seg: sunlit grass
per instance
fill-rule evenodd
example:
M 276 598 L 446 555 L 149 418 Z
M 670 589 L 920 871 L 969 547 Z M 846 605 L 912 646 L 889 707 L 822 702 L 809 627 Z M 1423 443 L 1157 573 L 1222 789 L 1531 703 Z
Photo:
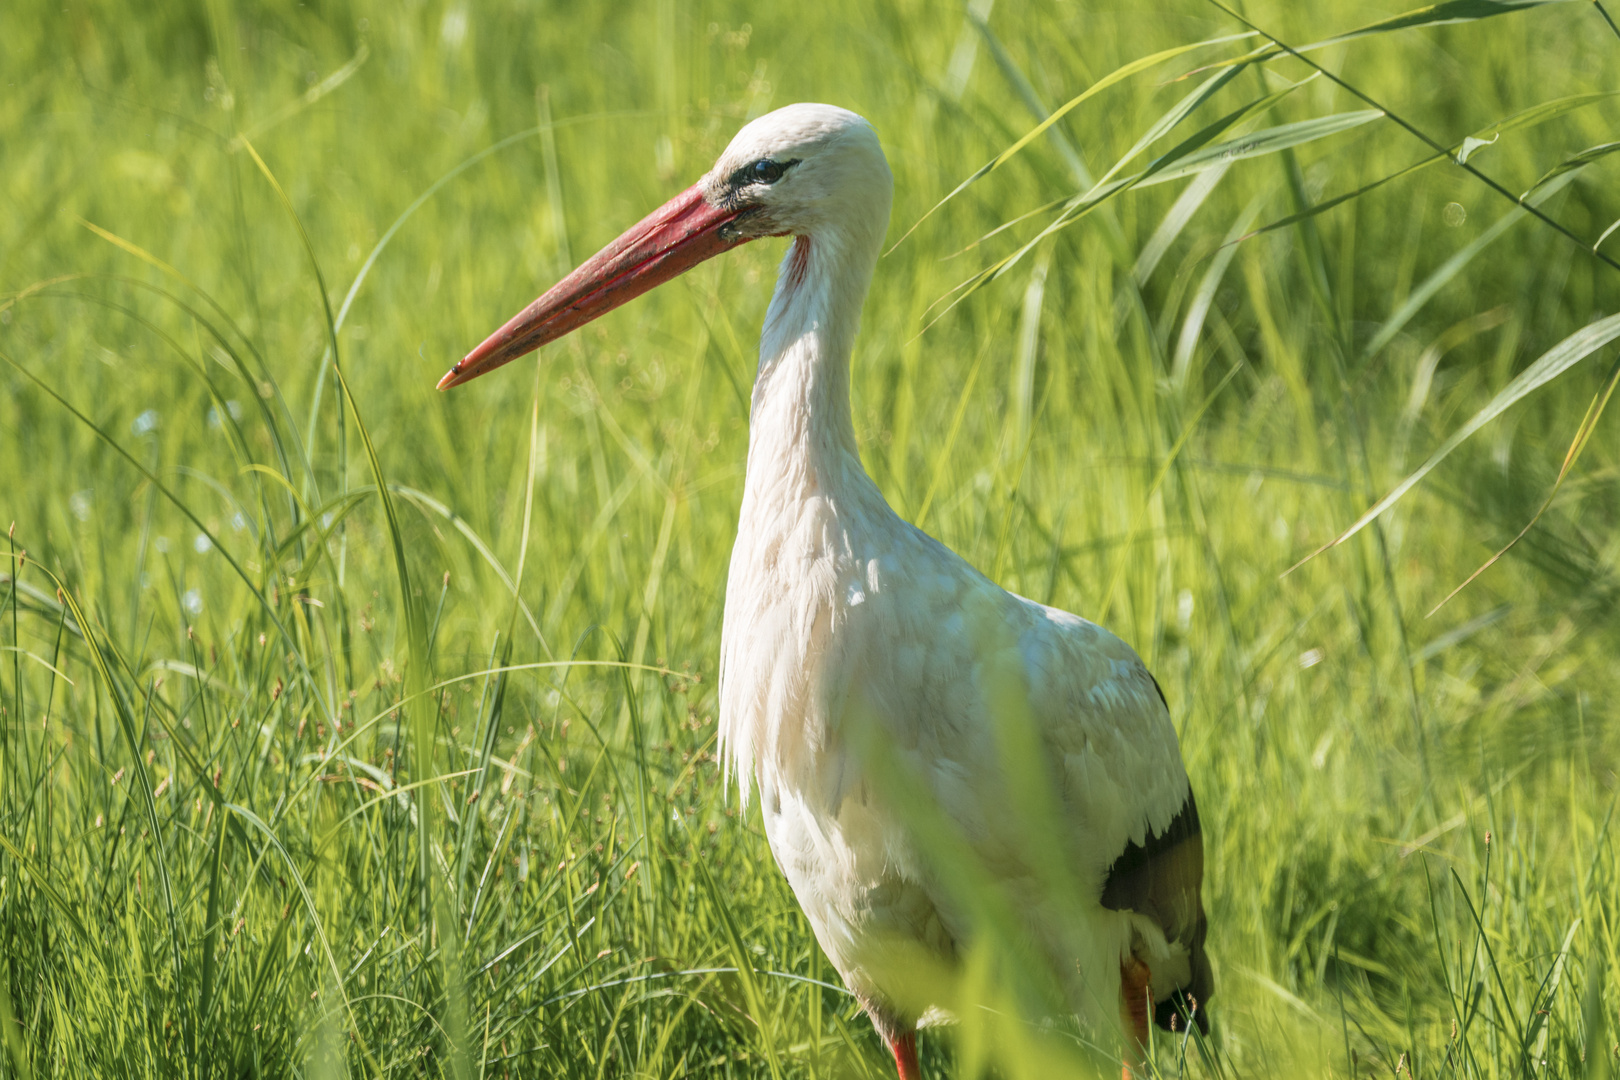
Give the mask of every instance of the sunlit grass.
M 573 264 L 701 172 L 745 118 L 793 100 L 833 100 L 873 119 L 897 176 L 892 242 L 1051 111 L 1134 59 L 1246 29 L 1218 7 L 996 6 L 986 26 L 953 5 L 832 3 L 777 10 L 662 0 L 630 7 L 177 6 L 35 5 L 0 34 L 0 528 L 0 821 L 0 1075 L 887 1076 L 892 1066 L 817 947 L 752 818 L 724 791 L 715 762 L 715 656 L 744 455 L 754 343 L 780 247 L 752 244 L 525 361 L 445 396 L 432 387 L 450 363 Z M 1607 344 L 1482 425 L 1376 521 L 1310 561 L 1561 342 L 1620 312 L 1615 267 L 1613 156 L 1579 153 L 1615 140 L 1620 40 L 1600 7 L 1582 1 L 1371 35 L 1308 53 L 1245 66 L 1134 158 L 1136 143 L 1258 36 L 1169 57 L 1098 92 L 935 212 L 880 262 L 855 359 L 855 411 L 868 467 L 892 502 L 1007 587 L 1105 623 L 1140 650 L 1168 694 L 1204 819 L 1215 997 L 1209 1044 L 1157 1047 L 1166 1076 L 1607 1076 L 1620 1068 L 1620 846 L 1616 842 L 1620 447 L 1602 407 L 1617 357 Z M 1107 1055 L 1011 1016 L 1034 978 L 986 945 L 952 989 L 967 1022 L 923 1041 L 926 1068 L 1033 1077 Z M 1395 13 L 1346 2 L 1233 8 L 1291 46 L 1321 41 Z M 1434 615 L 1427 614 L 1541 511 L 1579 434 L 1590 433 L 1549 506 L 1516 547 Z M 1250 136 L 1375 107 L 1400 117 L 1290 129 L 1260 156 Z M 1155 168 L 1175 182 L 1095 188 Z

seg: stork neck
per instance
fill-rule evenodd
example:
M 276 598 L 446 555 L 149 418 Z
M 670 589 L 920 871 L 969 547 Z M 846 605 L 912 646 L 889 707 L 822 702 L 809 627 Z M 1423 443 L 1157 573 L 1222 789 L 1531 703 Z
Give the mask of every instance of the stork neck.
M 759 367 L 752 397 L 746 497 L 795 500 L 852 493 L 852 488 L 877 493 L 861 464 L 855 440 L 850 403 L 850 356 L 881 239 L 835 233 L 796 237 L 783 262 L 762 335 Z

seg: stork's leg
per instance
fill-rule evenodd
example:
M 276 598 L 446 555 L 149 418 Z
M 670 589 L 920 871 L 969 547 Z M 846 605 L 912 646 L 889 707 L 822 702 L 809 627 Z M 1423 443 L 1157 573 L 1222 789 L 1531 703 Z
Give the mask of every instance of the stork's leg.
M 916 1046 L 916 1019 L 904 1017 L 883 1000 L 874 998 L 863 998 L 862 1003 L 876 1031 L 894 1055 L 899 1080 L 922 1080 L 922 1075 L 918 1062 Z
M 917 1056 L 915 1031 L 906 1031 L 887 1040 L 895 1059 L 899 1080 L 923 1080 Z
M 1131 1080 L 1137 1076 L 1146 1076 L 1145 1056 L 1149 1033 L 1149 1018 L 1151 1011 L 1151 973 L 1149 967 L 1133 955 L 1121 962 L 1121 1017 L 1126 1040 L 1125 1060 L 1122 1072 L 1122 1080 Z

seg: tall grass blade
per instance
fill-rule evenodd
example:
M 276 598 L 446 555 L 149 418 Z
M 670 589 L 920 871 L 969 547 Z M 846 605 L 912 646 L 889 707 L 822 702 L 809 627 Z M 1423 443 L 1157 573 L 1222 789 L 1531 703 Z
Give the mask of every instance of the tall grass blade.
M 1327 39 L 1320 44 L 1326 45 L 1347 43 L 1358 38 L 1418 27 L 1477 21 L 1563 1 L 1559 0 L 1447 0 L 1442 3 L 1406 12 Z

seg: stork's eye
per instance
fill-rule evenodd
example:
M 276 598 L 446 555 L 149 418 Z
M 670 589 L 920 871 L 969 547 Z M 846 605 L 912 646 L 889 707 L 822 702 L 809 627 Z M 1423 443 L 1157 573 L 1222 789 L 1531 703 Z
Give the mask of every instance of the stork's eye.
M 769 186 L 775 184 L 793 167 L 800 163 L 798 158 L 781 161 L 768 158 L 763 158 L 739 167 L 728 178 L 727 184 L 734 197 L 748 199 L 747 195 L 743 194 L 744 189 L 759 185 Z

